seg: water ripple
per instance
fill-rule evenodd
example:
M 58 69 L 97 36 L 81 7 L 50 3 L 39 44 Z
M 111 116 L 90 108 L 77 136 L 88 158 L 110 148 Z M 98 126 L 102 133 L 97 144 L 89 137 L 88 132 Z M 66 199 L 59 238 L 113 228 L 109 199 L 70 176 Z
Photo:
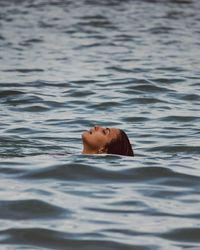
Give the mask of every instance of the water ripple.
M 199 18 L 200 0 L 143 0 L 137 1 L 123 0 L 86 0 L 82 1 L 60 0 L 7 1 L 0 0 L 0 46 L 1 50 L 0 79 L 0 242 L 2 249 L 125 249 L 166 250 L 199 249 L 199 220 L 200 216 L 199 193 L 200 188 L 199 161 L 199 106 L 200 102 L 199 43 Z M 103 126 L 123 129 L 128 135 L 135 152 L 135 158 L 110 155 L 81 155 L 82 148 L 81 133 L 96 124 Z
M 73 236 L 72 234 L 41 228 L 24 228 L 22 229 L 11 229 L 0 231 L 1 238 L 0 243 L 15 244 L 19 242 L 21 246 L 25 245 L 29 245 L 48 248 L 51 249 L 66 249 L 66 246 L 71 249 L 80 249 L 81 248 L 98 250 L 107 249 L 120 250 L 124 249 L 131 250 L 146 250 L 151 248 L 140 245 L 131 245 L 119 243 L 112 241 L 107 240 L 103 241 L 102 240 L 98 240 L 98 234 L 86 234 Z M 90 240 L 87 238 L 97 238 L 96 240 Z
M 5 201 L 1 200 L 0 203 L 0 207 L 1 211 L 0 216 L 1 219 L 22 220 L 37 219 L 44 219 L 60 217 L 68 217 L 72 213 L 71 212 L 56 206 L 43 201 L 37 200 L 21 200 Z
M 120 168 L 115 171 L 107 169 L 104 169 L 83 164 L 76 164 L 70 163 L 68 164 L 56 165 L 54 166 L 24 171 L 20 178 L 39 179 L 55 179 L 69 181 L 83 181 L 104 183 L 105 182 L 142 182 L 146 183 L 149 182 L 153 183 L 157 185 L 178 186 L 195 188 L 199 186 L 199 179 L 198 177 L 173 171 L 167 168 L 159 167 L 152 167 L 134 168 L 126 169 Z
M 175 241 L 192 242 L 200 242 L 199 236 L 200 232 L 200 228 L 178 228 L 176 229 L 161 235 L 161 237 L 162 237 Z

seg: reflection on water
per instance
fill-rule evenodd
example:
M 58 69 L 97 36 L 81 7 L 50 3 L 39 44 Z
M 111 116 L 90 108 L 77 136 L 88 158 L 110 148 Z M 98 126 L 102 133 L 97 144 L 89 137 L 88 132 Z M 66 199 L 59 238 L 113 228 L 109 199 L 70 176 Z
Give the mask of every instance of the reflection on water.
M 199 154 L 200 150 L 199 139 L 199 110 L 200 98 L 199 75 L 199 0 L 140 1 L 134 0 L 125 1 L 107 0 L 63 1 L 37 0 L 29 1 L 1 1 L 0 2 L 0 112 L 1 116 L 0 125 L 0 243 L 2 249 L 124 249 L 200 249 L 199 207 Z M 81 155 L 81 133 L 95 124 L 125 129 L 135 150 L 135 158 L 108 155 L 100 156 Z

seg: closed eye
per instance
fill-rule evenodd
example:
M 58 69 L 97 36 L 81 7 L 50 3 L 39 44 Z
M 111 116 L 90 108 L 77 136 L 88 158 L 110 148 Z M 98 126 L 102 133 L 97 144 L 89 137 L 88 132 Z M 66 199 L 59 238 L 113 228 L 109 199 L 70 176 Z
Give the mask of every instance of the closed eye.
M 106 135 L 110 133 L 110 129 L 108 128 L 104 129 L 103 130 L 104 135 Z
M 110 129 L 108 128 L 106 128 L 106 129 L 109 135 L 110 132 Z

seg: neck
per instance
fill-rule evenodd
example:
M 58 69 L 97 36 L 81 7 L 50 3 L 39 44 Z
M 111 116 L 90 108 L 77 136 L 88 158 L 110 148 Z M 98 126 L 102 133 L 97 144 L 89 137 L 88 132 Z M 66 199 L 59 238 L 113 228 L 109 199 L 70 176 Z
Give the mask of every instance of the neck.
M 96 154 L 99 152 L 97 150 L 89 148 L 85 145 L 83 147 L 82 154 Z

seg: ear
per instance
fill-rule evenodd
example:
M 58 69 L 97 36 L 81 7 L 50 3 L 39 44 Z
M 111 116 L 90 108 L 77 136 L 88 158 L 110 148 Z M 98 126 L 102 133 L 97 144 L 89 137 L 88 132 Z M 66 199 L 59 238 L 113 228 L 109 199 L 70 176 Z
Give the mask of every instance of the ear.
M 105 146 L 103 147 L 102 147 L 98 150 L 98 154 L 102 154 L 107 153 L 107 147 Z

